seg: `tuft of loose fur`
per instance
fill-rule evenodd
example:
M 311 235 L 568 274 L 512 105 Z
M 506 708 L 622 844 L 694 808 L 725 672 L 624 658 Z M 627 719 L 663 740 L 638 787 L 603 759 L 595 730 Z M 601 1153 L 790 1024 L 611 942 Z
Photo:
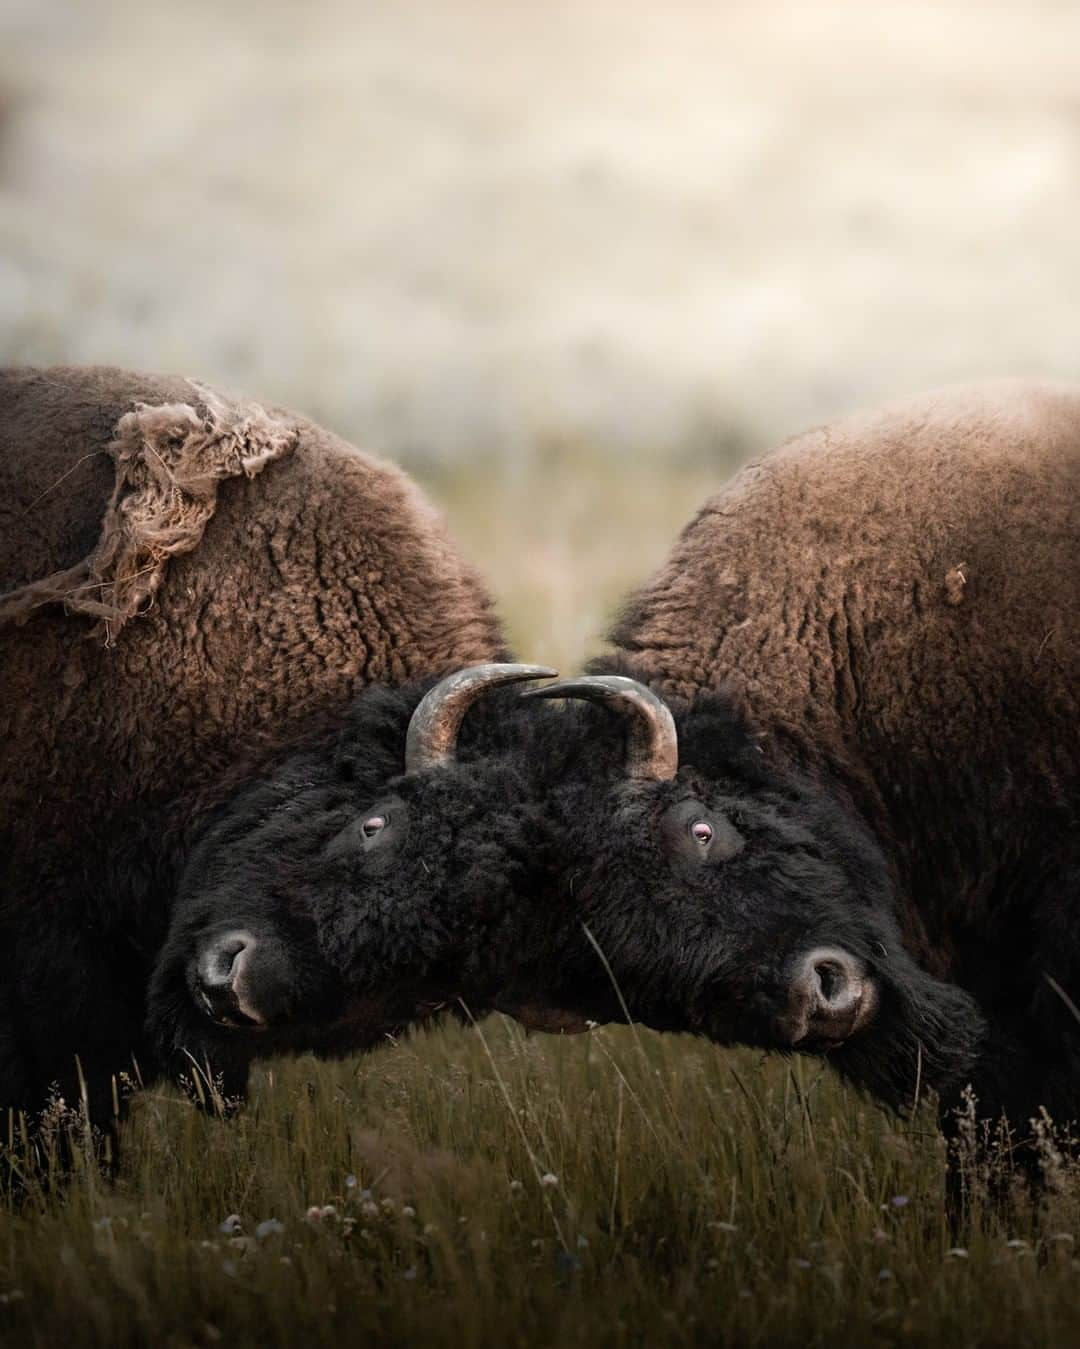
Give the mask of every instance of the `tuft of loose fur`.
M 297 445 L 297 429 L 271 417 L 256 404 L 233 404 L 206 387 L 190 381 L 201 406 L 178 402 L 154 405 L 138 403 L 118 421 L 115 437 L 106 448 L 115 465 L 115 481 L 94 551 L 73 566 L 0 595 L 0 622 L 24 622 L 37 607 L 58 602 L 69 612 L 99 618 L 98 630 L 110 644 L 122 627 L 152 601 L 163 579 L 168 558 L 195 550 L 215 509 L 221 480 L 241 474 L 251 478 Z

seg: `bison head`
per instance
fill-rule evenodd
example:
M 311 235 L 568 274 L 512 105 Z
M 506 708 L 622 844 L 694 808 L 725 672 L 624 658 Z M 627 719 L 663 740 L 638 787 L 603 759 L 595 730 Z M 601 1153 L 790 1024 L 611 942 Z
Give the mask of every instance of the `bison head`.
M 562 911 L 560 944 L 548 966 L 547 996 L 551 1004 L 597 1020 L 627 1015 L 658 1028 L 688 1029 L 722 1042 L 828 1054 L 841 1071 L 893 1105 L 911 1096 L 918 1082 L 941 1089 L 964 1080 L 982 1024 L 969 995 L 928 975 L 905 949 L 897 923 L 897 882 L 880 844 L 831 772 L 801 766 L 753 728 L 725 695 L 704 696 L 672 710 L 644 684 L 607 674 L 546 686 L 524 697 L 575 699 L 560 737 L 592 748 L 548 785 L 544 802 L 551 847 L 548 901 Z
M 528 858 L 518 845 L 530 807 L 525 755 L 511 749 L 518 694 L 489 692 L 498 686 L 555 674 L 534 666 L 490 665 L 457 672 L 429 689 L 370 689 L 357 697 L 342 728 L 310 749 L 294 753 L 233 794 L 207 826 L 184 867 L 169 932 L 150 987 L 149 1032 L 172 1071 L 208 1070 L 224 1079 L 226 1094 L 240 1094 L 252 1058 L 285 1051 L 342 1053 L 371 1046 L 444 1006 L 485 1008 L 498 982 L 495 972 L 513 947 L 515 897 L 525 890 Z M 479 703 L 462 736 L 465 713 Z

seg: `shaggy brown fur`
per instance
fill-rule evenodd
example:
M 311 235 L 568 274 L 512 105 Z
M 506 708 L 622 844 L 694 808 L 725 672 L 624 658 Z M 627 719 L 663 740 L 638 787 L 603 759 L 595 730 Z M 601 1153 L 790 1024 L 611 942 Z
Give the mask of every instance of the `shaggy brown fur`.
M 238 404 L 190 382 L 101 368 L 0 373 L 0 595 L 0 846 L 0 916 L 7 960 L 42 961 L 40 997 L 53 1025 L 66 988 L 95 987 L 100 1002 L 129 1001 L 136 1026 L 141 1024 L 142 974 L 124 985 L 123 952 L 142 971 L 168 917 L 160 893 L 170 883 L 153 838 L 183 836 L 196 806 L 243 756 L 293 743 L 369 683 L 394 684 L 505 656 L 505 645 L 486 590 L 455 551 L 430 507 L 406 477 L 295 414 Z M 142 880 L 141 911 L 131 916 L 131 896 L 115 894 L 110 879 L 119 855 Z M 79 995 L 65 1012 L 72 1027 L 109 1020 Z M 34 1021 L 34 1006 L 12 1012 L 24 1026 Z
M 998 878 L 1008 863 L 1010 834 L 1030 847 L 1068 802 L 1075 811 L 1080 759 L 1080 390 L 1047 384 L 1005 382 L 987 387 L 945 391 L 809 433 L 751 464 L 688 525 L 661 571 L 631 599 L 612 636 L 638 675 L 662 692 L 687 698 L 725 683 L 735 687 L 760 725 L 788 724 L 823 757 L 855 777 L 860 807 L 881 832 L 895 837 L 904 878 L 921 911 L 907 914 L 913 946 L 932 971 L 948 974 L 958 928 L 982 921 L 989 896 L 987 860 Z M 975 834 L 958 802 L 977 782 L 972 798 L 986 809 L 984 829 Z

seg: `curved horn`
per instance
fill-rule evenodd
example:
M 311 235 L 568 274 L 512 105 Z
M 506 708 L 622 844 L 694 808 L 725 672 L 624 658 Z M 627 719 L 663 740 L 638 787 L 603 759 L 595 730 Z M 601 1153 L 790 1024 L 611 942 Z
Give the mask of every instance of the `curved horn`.
M 600 703 L 628 720 L 625 764 L 627 776 L 639 780 L 669 780 L 675 778 L 678 767 L 678 737 L 673 717 L 667 705 L 644 684 L 623 676 L 606 675 L 602 676 L 583 676 L 530 691 L 522 697 L 541 698 L 579 698 Z
M 498 686 L 536 679 L 556 677 L 558 671 L 546 667 L 509 663 L 486 663 L 459 670 L 445 677 L 428 692 L 414 710 L 408 726 L 405 750 L 405 770 L 409 772 L 428 768 L 453 759 L 459 730 L 468 708 L 486 692 Z

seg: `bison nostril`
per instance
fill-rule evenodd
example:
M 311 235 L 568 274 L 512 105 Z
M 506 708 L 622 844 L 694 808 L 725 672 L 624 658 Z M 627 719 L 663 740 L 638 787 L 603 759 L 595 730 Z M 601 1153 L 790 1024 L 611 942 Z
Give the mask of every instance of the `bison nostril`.
M 843 950 L 831 948 L 816 948 L 796 961 L 790 984 L 788 1007 L 778 1023 L 780 1033 L 787 1042 L 794 1045 L 805 1044 L 838 1045 L 863 1024 L 875 1005 L 874 991 L 858 961 Z
M 848 1005 L 857 994 L 857 988 L 860 981 L 852 976 L 833 958 L 818 960 L 814 965 L 812 971 L 816 983 L 819 1002 L 823 1007 L 839 1009 Z
M 218 938 L 203 949 L 197 960 L 196 979 L 198 999 L 211 1019 L 228 1025 L 261 1024 L 261 1017 L 251 1004 L 247 983 L 251 981 L 242 977 L 257 943 L 249 932 L 233 931 Z
M 220 938 L 204 950 L 198 962 L 199 981 L 204 988 L 215 989 L 231 986 L 242 962 L 240 956 L 254 946 L 254 938 L 246 932 L 231 932 Z

